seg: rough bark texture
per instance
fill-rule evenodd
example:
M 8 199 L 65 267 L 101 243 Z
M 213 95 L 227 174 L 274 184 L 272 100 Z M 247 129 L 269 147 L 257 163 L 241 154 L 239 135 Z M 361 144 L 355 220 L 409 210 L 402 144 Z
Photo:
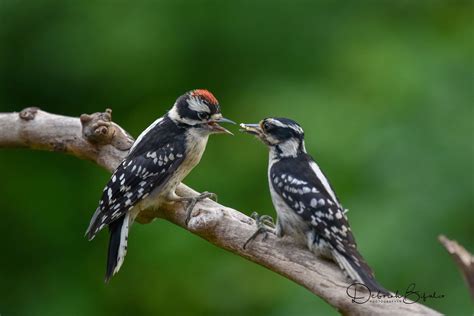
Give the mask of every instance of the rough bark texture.
M 410 304 L 400 303 L 374 303 L 356 304 L 346 295 L 347 282 L 340 270 L 331 262 L 316 257 L 303 247 L 297 246 L 288 239 L 277 239 L 272 234 L 263 242 L 258 238 L 244 250 L 242 246 L 255 230 L 254 220 L 235 210 L 210 200 L 205 200 L 197 204 L 188 226 L 184 224 L 186 215 L 182 204 L 169 204 L 159 209 L 150 209 L 144 212 L 138 220 L 144 224 L 155 218 L 164 218 L 199 236 L 215 245 L 263 266 L 303 286 L 335 308 L 342 314 L 355 315 L 440 315 L 436 311 L 417 303 Z M 36 108 L 28 108 L 18 113 L 0 113 L 0 148 L 19 147 L 68 153 L 83 159 L 91 160 L 109 171 L 113 171 L 124 157 L 133 142 L 133 138 L 111 120 L 111 111 L 107 109 L 106 113 L 83 114 L 80 119 L 47 113 Z M 182 183 L 177 190 L 178 195 L 187 196 L 196 192 Z

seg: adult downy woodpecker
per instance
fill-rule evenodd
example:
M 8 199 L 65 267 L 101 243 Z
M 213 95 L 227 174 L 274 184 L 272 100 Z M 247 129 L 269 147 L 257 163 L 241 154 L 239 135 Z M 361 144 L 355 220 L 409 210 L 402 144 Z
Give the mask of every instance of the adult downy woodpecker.
M 296 122 L 285 118 L 266 118 L 258 124 L 241 124 L 243 131 L 253 134 L 270 148 L 268 177 L 272 201 L 277 213 L 277 223 L 275 232 L 278 237 L 288 235 L 305 244 L 315 254 L 334 260 L 353 282 L 363 283 L 372 291 L 389 294 L 375 279 L 372 271 L 357 249 L 355 240 L 348 222 L 346 211 L 341 205 L 333 189 L 317 164 L 306 152 L 304 140 L 304 131 Z M 257 236 L 259 232 L 265 231 L 265 227 L 261 224 L 269 217 L 265 215 L 256 219 L 260 229 L 250 238 L 246 244 Z
M 116 169 L 103 191 L 102 197 L 85 235 L 91 241 L 99 231 L 105 227 L 109 226 L 110 236 L 105 281 L 108 282 L 113 275 L 119 271 L 127 251 L 127 244 L 129 228 L 140 211 L 146 209 L 152 202 L 154 205 L 166 202 L 188 202 L 188 220 L 191 211 L 197 201 L 208 197 L 212 194 L 206 193 L 196 197 L 180 197 L 175 194 L 175 190 L 178 185 L 199 162 L 204 152 L 210 134 L 221 133 L 233 134 L 217 123 L 225 122 L 234 123 L 222 116 L 219 103 L 210 91 L 197 89 L 186 93 L 178 98 L 172 108 L 162 117 L 153 122 L 136 140 L 126 157 Z

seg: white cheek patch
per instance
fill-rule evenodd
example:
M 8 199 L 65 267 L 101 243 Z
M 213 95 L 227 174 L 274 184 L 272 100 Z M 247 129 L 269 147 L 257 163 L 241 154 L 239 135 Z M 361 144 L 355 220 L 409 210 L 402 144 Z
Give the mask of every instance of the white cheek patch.
M 278 145 L 280 149 L 282 152 L 282 156 L 296 156 L 298 151 L 299 145 L 298 141 L 297 141 L 293 139 L 290 139 Z
M 196 97 L 190 97 L 188 100 L 188 105 L 190 110 L 198 112 L 203 112 L 210 113 L 210 110 L 208 106 L 200 101 L 200 99 Z
M 279 140 L 270 135 L 266 135 L 266 139 L 270 144 L 274 145 L 278 144 Z

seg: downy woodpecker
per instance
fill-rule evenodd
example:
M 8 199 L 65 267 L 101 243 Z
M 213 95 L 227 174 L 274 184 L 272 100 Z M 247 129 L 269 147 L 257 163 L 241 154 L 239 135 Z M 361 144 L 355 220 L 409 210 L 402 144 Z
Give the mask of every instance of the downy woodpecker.
M 188 202 L 188 220 L 192 209 L 197 201 L 211 196 L 213 194 L 205 193 L 197 197 L 180 197 L 175 194 L 175 190 L 178 185 L 200 161 L 205 149 L 210 134 L 221 133 L 233 134 L 218 124 L 222 122 L 234 123 L 222 116 L 219 103 L 210 91 L 197 89 L 186 93 L 178 98 L 172 108 L 162 117 L 153 122 L 146 130 L 142 132 L 131 147 L 127 156 L 116 169 L 103 191 L 99 205 L 92 218 L 86 233 L 87 239 L 92 240 L 101 229 L 108 226 L 110 233 L 105 281 L 108 282 L 113 275 L 119 271 L 127 251 L 127 244 L 129 228 L 141 210 L 146 209 L 152 202 L 155 206 L 165 202 Z
M 357 249 L 355 240 L 348 222 L 346 211 L 342 206 L 324 174 L 311 156 L 307 154 L 304 141 L 304 132 L 300 125 L 290 119 L 282 118 L 266 118 L 258 124 L 241 124 L 243 131 L 253 134 L 269 147 L 270 152 L 269 157 L 268 177 L 272 201 L 277 213 L 277 223 L 275 232 L 278 237 L 286 235 L 292 236 L 298 242 L 304 243 L 315 254 L 334 260 L 352 281 L 365 284 L 371 291 L 378 291 L 383 294 L 390 294 L 375 279 L 372 271 Z M 270 218 L 266 215 L 260 217 L 257 215 L 258 230 L 248 241 L 244 246 L 262 232 L 269 229 L 263 225 Z

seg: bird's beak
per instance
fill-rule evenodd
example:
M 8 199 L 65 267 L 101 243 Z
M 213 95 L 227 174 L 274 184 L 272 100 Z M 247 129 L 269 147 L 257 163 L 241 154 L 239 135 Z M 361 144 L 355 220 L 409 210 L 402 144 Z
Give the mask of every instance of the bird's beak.
M 231 120 L 228 119 L 223 117 L 219 117 L 209 122 L 208 125 L 211 131 L 215 133 L 226 133 L 231 135 L 235 135 L 233 133 L 221 126 L 217 123 L 226 123 L 237 124 Z
M 259 124 L 247 124 L 241 123 L 240 125 L 241 129 L 240 131 L 255 135 L 261 137 L 263 134 L 263 132 Z

